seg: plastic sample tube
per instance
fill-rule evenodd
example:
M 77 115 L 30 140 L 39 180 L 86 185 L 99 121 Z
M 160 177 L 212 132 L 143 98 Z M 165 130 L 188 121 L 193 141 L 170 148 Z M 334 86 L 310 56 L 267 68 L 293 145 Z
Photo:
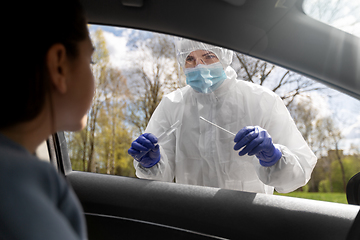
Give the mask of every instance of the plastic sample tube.
M 199 118 L 204 121 L 222 130 L 228 133 L 229 134 L 234 135 L 232 136 L 236 136 L 237 135 L 221 127 L 216 124 L 211 122 L 208 120 L 207 120 L 201 116 Z
M 178 128 L 181 124 L 179 120 L 174 123 L 174 124 L 170 126 L 170 128 L 166 130 L 157 137 L 158 141 L 155 145 L 155 146 L 157 145 L 165 139 Z M 139 160 L 150 151 L 153 149 L 149 149 L 149 150 L 143 152 L 134 159 Z
M 169 129 L 165 131 L 157 137 L 158 139 L 158 143 L 156 144 L 158 144 L 162 141 L 177 129 L 180 125 L 180 121 L 179 120 L 177 121 L 172 125 L 171 125 Z

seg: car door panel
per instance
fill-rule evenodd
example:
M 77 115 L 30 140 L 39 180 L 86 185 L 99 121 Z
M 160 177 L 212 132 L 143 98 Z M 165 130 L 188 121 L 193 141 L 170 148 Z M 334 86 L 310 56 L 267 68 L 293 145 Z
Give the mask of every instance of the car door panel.
M 294 239 L 326 239 L 330 236 L 334 236 L 334 239 L 344 239 L 359 209 L 357 206 L 286 197 L 252 193 L 221 189 L 177 184 L 92 173 L 78 172 L 74 171 L 68 174 L 67 178 L 73 187 L 82 204 L 89 223 L 90 238 L 97 232 L 104 232 L 104 226 L 116 226 L 123 231 L 128 231 L 132 234 L 139 234 L 149 228 L 157 234 L 157 231 L 176 235 L 177 229 L 228 239 L 233 239 L 241 236 L 247 239 L 257 239 L 265 237 L 274 231 L 279 231 L 283 234 L 278 239 L 286 239 L 290 236 Z M 120 223 L 125 221 L 127 228 L 122 228 Z

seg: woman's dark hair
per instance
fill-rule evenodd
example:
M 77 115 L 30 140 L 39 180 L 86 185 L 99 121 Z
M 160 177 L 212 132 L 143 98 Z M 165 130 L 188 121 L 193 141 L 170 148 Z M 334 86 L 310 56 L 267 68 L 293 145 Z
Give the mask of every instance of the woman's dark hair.
M 0 119 L 0 130 L 18 123 L 32 120 L 39 114 L 44 105 L 45 99 L 48 95 L 50 87 L 45 59 L 47 53 L 51 46 L 55 44 L 60 43 L 65 46 L 67 55 L 76 59 L 78 52 L 78 43 L 83 40 L 88 36 L 86 21 L 82 7 L 78 0 L 44 0 L 36 1 L 21 0 L 19 1 L 10 1 L 6 8 L 10 11 L 8 17 L 9 21 L 5 25 L 3 36 L 3 56 L 5 64 L 1 87 L 0 101 L 2 105 L 2 113 Z M 4 34 L 6 38 L 4 41 Z

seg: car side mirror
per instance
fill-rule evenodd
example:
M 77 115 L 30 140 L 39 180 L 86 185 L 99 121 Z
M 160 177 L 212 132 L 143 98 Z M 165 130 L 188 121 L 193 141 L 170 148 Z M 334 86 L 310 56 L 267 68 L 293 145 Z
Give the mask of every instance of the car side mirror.
M 360 205 L 360 172 L 356 174 L 349 180 L 349 181 L 346 188 L 346 192 L 347 200 L 349 204 Z

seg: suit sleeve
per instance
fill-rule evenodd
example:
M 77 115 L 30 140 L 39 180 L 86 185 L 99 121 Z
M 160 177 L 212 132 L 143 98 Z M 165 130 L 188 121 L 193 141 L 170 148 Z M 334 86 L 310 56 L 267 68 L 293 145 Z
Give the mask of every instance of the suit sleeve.
M 176 134 L 172 132 L 160 145 L 160 160 L 157 164 L 150 168 L 145 168 L 140 165 L 135 159 L 134 162 L 134 166 L 136 170 L 136 176 L 140 178 L 163 181 L 172 182 L 174 178 L 175 160 Z M 166 109 L 168 109 L 171 104 L 167 98 L 164 98 L 160 103 L 154 112 L 145 131 L 145 132 L 154 134 L 155 136 L 159 136 L 163 132 L 170 127 L 172 123 L 169 118 Z
M 280 149 L 282 153 L 281 159 L 274 165 L 270 167 L 264 167 L 260 165 L 258 161 L 254 161 L 255 168 L 260 179 L 264 184 L 272 186 L 280 193 L 285 193 L 293 191 L 300 187 L 305 185 L 309 180 L 314 167 L 317 161 L 316 157 L 307 144 L 300 133 L 295 124 L 287 109 L 280 98 L 276 96 L 273 106 L 268 113 L 269 118 L 266 119 L 263 124 L 265 129 L 269 132 L 273 140 L 274 145 Z

